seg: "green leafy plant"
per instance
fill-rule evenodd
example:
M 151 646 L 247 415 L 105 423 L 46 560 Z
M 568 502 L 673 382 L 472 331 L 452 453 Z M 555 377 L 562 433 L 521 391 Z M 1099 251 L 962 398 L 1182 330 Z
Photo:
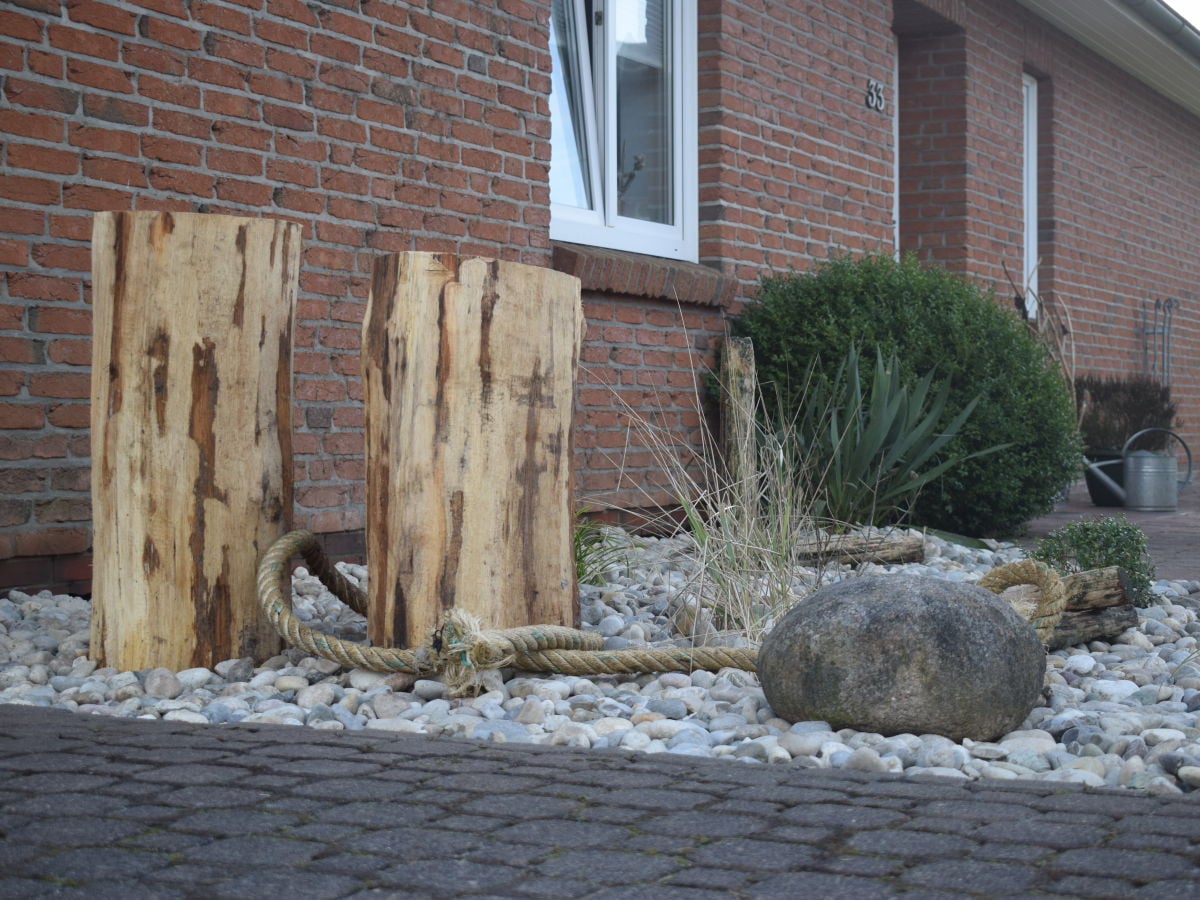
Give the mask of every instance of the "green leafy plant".
M 1111 566 L 1121 566 L 1129 576 L 1131 599 L 1135 606 L 1145 607 L 1150 605 L 1154 598 L 1151 588 L 1155 573 L 1148 551 L 1147 539 L 1143 531 L 1123 516 L 1074 521 L 1039 540 L 1030 554 L 1033 559 L 1046 563 L 1063 575 Z
M 628 558 L 624 547 L 611 541 L 603 525 L 593 519 L 587 518 L 586 511 L 580 511 L 576 516 L 576 521 L 573 531 L 573 548 L 577 580 L 581 584 L 601 585 L 605 583 L 608 570 L 615 566 L 627 565 Z
M 1139 375 L 1107 376 L 1087 375 L 1077 377 L 1074 381 L 1077 405 L 1080 411 L 1080 429 L 1085 448 L 1089 451 L 1119 453 L 1128 438 L 1146 428 L 1172 429 L 1181 424 L 1177 416 L 1177 405 L 1172 401 L 1170 388 L 1151 376 Z M 1170 439 L 1167 435 L 1159 432 L 1139 439 L 1136 449 L 1162 450 Z
M 1022 321 L 982 289 L 938 267 L 923 267 L 913 258 L 897 261 L 887 256 L 840 257 L 828 261 L 809 273 L 769 275 L 760 282 L 759 302 L 750 304 L 735 323 L 735 332 L 753 339 L 759 380 L 778 389 L 789 409 L 804 408 L 805 373 L 816 363 L 831 378 L 853 344 L 898 357 L 904 382 L 911 385 L 932 371 L 951 386 L 942 414 L 943 427 L 977 398 L 974 412 L 943 449 L 944 458 L 963 459 L 931 480 L 914 501 L 912 519 L 922 525 L 972 536 L 998 537 L 1013 533 L 1026 521 L 1052 509 L 1057 496 L 1078 472 L 1082 455 L 1071 390 L 1043 343 Z M 1005 449 L 985 456 L 980 452 L 999 444 Z
M 853 344 L 831 379 L 810 377 L 803 410 L 794 427 L 800 452 L 809 460 L 802 472 L 819 473 L 819 482 L 810 486 L 814 514 L 822 518 L 865 525 L 892 524 L 905 519 L 922 488 L 965 459 L 999 451 L 1003 447 L 990 447 L 968 454 L 943 453 L 977 406 L 973 399 L 946 422 L 944 416 L 951 389 L 946 381 L 935 381 L 932 371 L 910 383 L 904 382 L 899 361 L 894 354 L 887 361 L 877 349 L 874 371 L 865 379 L 860 371 L 859 352 Z

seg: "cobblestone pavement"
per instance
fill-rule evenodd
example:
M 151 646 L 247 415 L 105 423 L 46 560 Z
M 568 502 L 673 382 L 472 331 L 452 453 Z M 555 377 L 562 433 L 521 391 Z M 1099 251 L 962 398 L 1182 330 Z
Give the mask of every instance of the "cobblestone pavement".
M 1160 798 L 1060 784 L 920 782 L 885 776 L 657 755 L 494 744 L 386 733 L 339 733 L 287 726 L 206 726 L 105 718 L 23 706 L 0 706 L 0 897 L 342 898 L 363 896 L 652 898 L 961 896 L 1200 897 L 1200 802 L 1192 797 Z

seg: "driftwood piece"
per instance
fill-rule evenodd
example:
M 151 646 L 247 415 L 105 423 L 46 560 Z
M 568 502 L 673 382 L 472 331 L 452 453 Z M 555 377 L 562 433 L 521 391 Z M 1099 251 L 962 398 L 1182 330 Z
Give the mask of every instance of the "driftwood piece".
M 757 379 L 752 339 L 743 337 L 729 337 L 723 348 L 720 371 L 720 442 L 727 476 L 739 503 L 744 505 L 755 503 L 758 491 L 758 455 L 755 420 L 757 393 Z
M 199 214 L 124 212 L 97 214 L 92 232 L 94 326 L 91 406 L 94 561 L 91 654 L 101 664 L 121 669 L 210 667 L 224 659 L 249 656 L 262 660 L 278 652 L 281 640 L 258 610 L 255 580 L 258 557 L 290 526 L 292 509 L 291 332 L 299 269 L 300 228 L 282 221 Z
M 1137 625 L 1138 619 L 1129 594 L 1129 581 L 1127 573 L 1119 567 L 1113 566 L 1072 574 L 1063 578 L 1066 595 L 1066 610 L 1047 644 L 1051 650 L 1096 640 L 1106 640 L 1116 636 L 1128 628 Z M 1018 586 L 1006 590 L 1003 595 L 1007 601 L 1038 590 L 1030 586 Z
M 416 252 L 393 254 L 376 260 L 362 338 L 367 474 L 367 549 L 371 573 L 368 602 L 368 634 L 376 646 L 413 646 L 425 644 L 452 608 L 478 616 L 486 628 L 500 629 L 539 624 L 575 626 L 579 614 L 573 554 L 572 428 L 575 381 L 583 323 L 578 279 L 552 270 L 509 262 Z
M 880 563 L 886 562 L 901 563 L 924 561 L 924 540 L 920 535 L 912 534 L 878 535 L 864 535 L 848 534 L 828 536 L 803 545 L 799 549 L 799 561 L 811 564 L 826 561 L 833 561 L 850 564 L 869 562 Z
M 1066 611 L 1046 645 L 1052 650 L 1086 643 L 1095 640 L 1107 640 L 1138 624 L 1136 609 L 1131 605 L 1121 605 L 1102 608 Z

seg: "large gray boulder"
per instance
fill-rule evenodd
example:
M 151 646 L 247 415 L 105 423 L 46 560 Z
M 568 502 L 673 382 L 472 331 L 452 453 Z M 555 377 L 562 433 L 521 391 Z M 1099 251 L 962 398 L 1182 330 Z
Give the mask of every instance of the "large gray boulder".
M 1041 695 L 1046 665 L 1045 652 L 1032 626 L 996 595 L 976 586 L 925 577 L 863 576 L 824 587 L 789 611 L 764 640 L 758 659 L 758 673 L 767 699 L 776 714 L 791 721 L 824 720 L 834 727 L 885 734 L 939 734 L 952 739 L 991 740 L 1020 726 Z

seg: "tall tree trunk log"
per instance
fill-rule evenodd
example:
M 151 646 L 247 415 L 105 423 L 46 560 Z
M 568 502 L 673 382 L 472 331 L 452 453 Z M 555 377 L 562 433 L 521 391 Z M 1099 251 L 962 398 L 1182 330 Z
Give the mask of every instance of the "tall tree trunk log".
M 195 214 L 121 212 L 96 214 L 93 232 L 92 488 L 94 532 L 92 655 L 101 664 L 124 669 L 209 667 L 227 658 L 251 656 L 261 660 L 278 652 L 280 640 L 258 609 L 254 579 L 258 557 L 290 526 L 292 506 L 291 394 L 291 334 L 299 266 L 300 228 L 281 221 Z
M 478 616 L 487 628 L 504 628 L 536 624 L 575 625 L 578 617 L 573 550 L 572 426 L 576 372 L 583 326 L 578 279 L 550 270 L 507 262 L 425 253 L 399 253 L 376 260 L 362 340 L 367 446 L 367 548 L 370 567 L 368 629 L 375 645 L 413 646 L 425 643 L 449 610 L 457 608 Z

